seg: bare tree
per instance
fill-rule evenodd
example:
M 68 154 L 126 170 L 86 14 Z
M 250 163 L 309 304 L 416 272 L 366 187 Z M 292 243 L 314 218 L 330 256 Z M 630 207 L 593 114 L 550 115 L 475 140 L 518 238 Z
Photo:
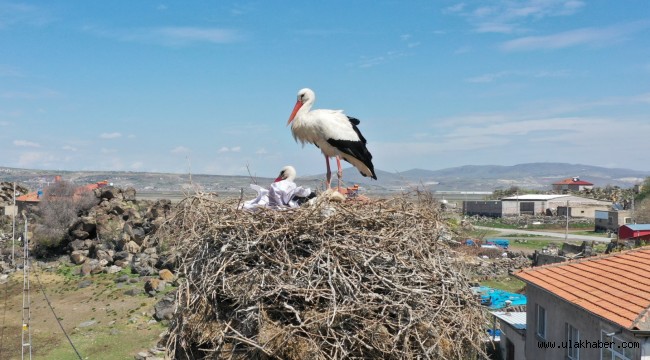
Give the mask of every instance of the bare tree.
M 639 202 L 635 204 L 635 220 L 637 223 L 650 224 L 650 197 L 646 197 Z
M 71 183 L 66 181 L 58 181 L 48 187 L 44 191 L 43 196 L 38 207 L 39 220 L 36 224 L 34 230 L 34 239 L 37 245 L 43 246 L 49 248 L 58 246 L 65 237 L 69 228 L 76 219 L 84 212 L 88 210 L 98 203 L 98 200 L 92 191 L 77 187 Z

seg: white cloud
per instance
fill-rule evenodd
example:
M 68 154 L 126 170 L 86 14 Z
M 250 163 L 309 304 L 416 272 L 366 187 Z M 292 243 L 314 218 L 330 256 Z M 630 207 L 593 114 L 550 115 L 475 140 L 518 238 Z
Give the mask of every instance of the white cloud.
M 565 77 L 569 75 L 569 72 L 564 70 L 553 71 L 545 70 L 539 71 L 504 71 L 493 73 L 484 74 L 466 79 L 465 82 L 476 83 L 487 83 L 492 82 L 500 78 L 516 76 L 523 77 L 546 78 L 552 78 Z
M 500 48 L 505 51 L 547 50 L 552 49 L 558 49 L 582 45 L 602 46 L 623 40 L 626 35 L 646 29 L 650 26 L 650 22 L 637 22 L 635 23 L 611 26 L 603 28 L 584 28 L 543 36 L 531 36 L 523 37 L 508 41 L 501 44 Z
M 142 169 L 144 165 L 144 163 L 139 161 L 133 162 L 130 166 L 131 169 L 136 170 Z
M 443 13 L 461 16 L 474 26 L 475 31 L 482 33 L 513 33 L 525 31 L 526 22 L 531 21 L 538 21 L 542 18 L 573 15 L 579 11 L 584 7 L 585 2 L 574 0 L 525 0 L 523 1 L 502 1 L 478 2 L 476 7 L 472 8 L 463 2 L 446 8 Z
M 121 133 L 117 132 L 114 132 L 110 133 L 104 133 L 100 134 L 100 138 L 105 139 L 112 139 L 119 138 L 123 135 Z
M 235 152 L 239 152 L 241 151 L 241 147 L 240 146 L 236 146 L 234 147 L 229 148 L 227 147 L 222 147 L 217 151 L 218 153 Z
M 152 43 L 167 46 L 183 46 L 198 43 L 225 44 L 239 42 L 245 38 L 243 34 L 239 31 L 231 29 L 203 27 L 174 27 L 144 28 L 121 30 L 109 30 L 93 27 L 85 27 L 84 31 L 100 36 L 115 39 L 120 41 L 131 42 Z
M 0 126 L 9 126 L 10 124 L 10 122 L 6 121 L 0 121 Z
M 13 143 L 15 146 L 26 147 L 41 147 L 41 145 L 35 142 L 33 142 L 25 140 L 14 140 Z
M 40 168 L 44 168 L 51 167 L 51 164 L 57 160 L 55 156 L 49 153 L 41 152 L 25 152 L 21 153 L 18 159 L 18 164 L 20 167 L 33 168 L 31 167 Z
M 190 149 L 186 147 L 182 146 L 178 146 L 174 148 L 170 151 L 170 152 L 174 154 L 180 154 L 189 153 L 190 151 Z
M 103 148 L 100 149 L 100 150 L 102 154 L 110 154 L 117 153 L 118 151 L 117 149 Z
M 262 148 L 258 149 L 255 153 L 259 155 L 263 155 L 268 153 L 268 152 L 265 148 Z
M 62 147 L 63 150 L 72 151 L 72 152 L 76 152 L 78 149 L 74 147 L 69 145 L 66 145 Z

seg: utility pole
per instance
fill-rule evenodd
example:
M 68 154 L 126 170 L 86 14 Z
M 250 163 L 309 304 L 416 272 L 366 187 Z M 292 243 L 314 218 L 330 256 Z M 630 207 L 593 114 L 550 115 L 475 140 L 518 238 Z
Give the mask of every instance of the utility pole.
M 21 359 L 25 359 L 26 347 L 28 351 L 28 358 L 32 360 L 31 332 L 30 325 L 31 312 L 30 305 L 31 301 L 30 296 L 29 267 L 29 252 L 28 229 L 28 223 L 26 214 L 23 213 L 25 223 L 24 238 L 23 273 L 24 286 L 23 291 L 22 329 L 21 345 L 22 345 Z
M 569 241 L 568 240 L 569 219 L 569 210 L 570 212 L 569 206 L 569 202 L 567 199 L 566 206 L 566 218 L 565 237 L 565 242 Z
M 16 201 L 16 183 L 14 180 L 13 187 L 13 200 L 12 221 L 12 247 L 11 260 L 12 266 L 15 266 L 15 253 L 14 255 L 15 249 L 14 251 L 15 243 L 15 235 L 16 219 L 15 219 L 17 214 Z

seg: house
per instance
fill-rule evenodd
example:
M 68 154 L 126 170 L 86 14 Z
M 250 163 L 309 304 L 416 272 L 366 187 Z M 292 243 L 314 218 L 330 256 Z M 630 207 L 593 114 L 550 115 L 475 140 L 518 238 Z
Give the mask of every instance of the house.
M 565 193 L 569 191 L 580 191 L 588 189 L 593 189 L 594 184 L 586 181 L 580 180 L 580 177 L 574 177 L 561 180 L 552 184 L 554 191 L 563 192 Z
M 621 226 L 618 231 L 618 235 L 619 239 L 624 240 L 646 241 L 650 240 L 650 224 L 627 224 Z
M 526 312 L 493 311 L 492 314 L 495 320 L 499 321 L 500 336 L 499 343 L 500 351 L 504 360 L 510 360 L 525 359 L 526 320 Z
M 617 359 L 621 360 L 650 359 L 650 246 L 636 249 L 578 260 L 521 270 L 514 275 L 526 283 L 527 306 L 526 323 L 525 356 L 526 360 L 547 359 Z
M 43 194 L 43 190 L 38 189 L 40 190 L 33 192 L 25 194 L 16 198 L 16 204 L 18 213 L 30 206 L 34 206 L 39 204 L 42 198 Z M 108 185 L 108 180 L 102 181 L 78 187 L 75 190 L 74 196 L 77 197 L 83 193 L 87 191 L 94 191 L 95 189 L 102 188 Z M 61 181 L 61 177 L 57 175 L 53 181 L 57 182 Z
M 630 224 L 632 223 L 632 212 L 629 210 L 595 210 L 595 231 L 605 231 L 618 232 L 619 228 L 623 225 Z
M 502 199 L 502 212 L 503 216 L 533 215 L 542 215 L 546 214 L 561 215 L 566 214 L 566 208 L 568 203 L 570 217 L 577 217 L 594 218 L 596 210 L 608 210 L 611 206 L 610 202 L 585 198 L 571 195 L 549 194 L 526 194 L 508 197 Z

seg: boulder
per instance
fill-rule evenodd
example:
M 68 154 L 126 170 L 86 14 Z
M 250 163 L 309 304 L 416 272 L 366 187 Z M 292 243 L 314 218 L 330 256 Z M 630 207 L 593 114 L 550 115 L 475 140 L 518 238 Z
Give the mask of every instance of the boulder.
M 166 286 L 166 282 L 162 280 L 154 278 L 149 278 L 145 283 L 144 288 L 147 293 L 151 295 L 155 295 L 155 293 L 159 292 L 164 290 Z
M 72 252 L 70 256 L 70 259 L 76 266 L 85 262 L 87 258 L 85 253 L 81 250 L 76 250 Z
M 141 248 L 135 241 L 129 241 L 124 247 L 124 251 L 125 251 L 131 254 L 136 254 L 140 252 Z
M 159 271 L 159 278 L 163 280 L 169 282 L 173 281 L 174 279 L 175 278 L 173 273 L 167 269 L 163 269 Z
M 71 235 L 76 239 L 80 239 L 83 240 L 88 238 L 91 235 L 87 232 L 79 229 L 71 231 Z
M 167 320 L 171 320 L 173 316 L 175 307 L 175 300 L 173 296 L 165 296 L 164 298 L 154 305 L 155 314 L 154 312 L 154 318 L 159 321 Z
M 123 195 L 124 201 L 132 201 L 130 202 L 136 201 L 136 189 L 132 187 L 127 187 L 125 191 L 124 189 Z

